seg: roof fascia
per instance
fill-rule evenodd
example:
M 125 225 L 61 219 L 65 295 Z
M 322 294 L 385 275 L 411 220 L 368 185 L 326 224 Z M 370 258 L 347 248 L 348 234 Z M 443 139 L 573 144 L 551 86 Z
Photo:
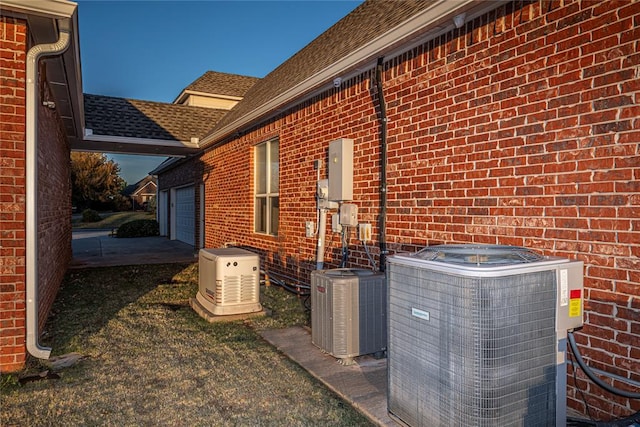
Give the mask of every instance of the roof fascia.
M 33 17 L 38 17 L 51 19 L 51 25 L 56 34 L 61 29 L 70 30 L 72 37 L 71 46 L 62 54 L 66 80 L 65 83 L 70 100 L 71 113 L 74 118 L 75 135 L 68 135 L 71 140 L 80 139 L 83 134 L 84 124 L 84 105 L 82 95 L 82 83 L 81 66 L 78 30 L 78 22 L 77 3 L 65 0 L 2 0 L 1 10 L 3 14 L 16 15 L 28 20 Z M 30 25 L 30 31 L 34 31 L 33 37 L 37 44 L 46 42 L 46 36 L 38 33 L 44 29 L 37 25 Z M 49 61 L 61 60 L 57 57 Z
M 184 103 L 187 98 L 192 95 L 201 96 L 209 98 L 214 98 L 230 100 L 238 101 L 242 100 L 242 97 L 227 95 L 223 95 L 209 92 L 205 92 L 188 90 L 183 90 L 179 96 L 173 101 L 173 104 L 180 104 Z
M 329 81 L 338 76 L 344 77 L 344 73 L 367 64 L 374 64 L 373 60 L 382 53 L 388 54 L 392 49 L 397 49 L 399 44 L 407 40 L 411 41 L 411 36 L 417 34 L 423 34 L 431 28 L 438 29 L 438 24 L 445 19 L 471 9 L 476 5 L 480 5 L 484 11 L 508 0 L 494 0 L 490 1 L 476 0 L 438 0 L 417 14 L 413 16 L 334 63 L 272 99 L 264 104 L 220 129 L 215 130 L 200 141 L 200 148 L 205 149 L 235 132 L 240 128 L 281 108 L 292 101 L 320 88 Z M 452 24 L 447 26 L 447 30 L 451 28 Z M 360 67 L 357 71 L 364 71 Z
M 163 157 L 184 157 L 198 151 L 198 144 L 193 142 L 184 142 L 176 140 L 165 140 L 145 138 L 126 137 L 102 135 L 86 134 L 82 141 L 71 141 L 71 147 L 72 151 L 108 152 L 124 154 L 155 155 Z
M 104 135 L 86 134 L 84 137 L 84 141 L 95 141 L 119 143 L 134 143 L 142 145 L 158 145 L 171 147 L 180 146 L 187 148 L 198 148 L 198 143 L 194 142 L 189 142 L 174 140 L 167 140 L 147 138 L 143 138 L 125 137 Z
M 78 5 L 73 2 L 65 0 L 3 0 L 2 9 L 26 14 L 27 15 L 34 14 L 58 19 L 65 18 L 71 18 L 74 14 Z
M 162 163 L 148 173 L 150 175 L 158 177 L 159 175 L 164 173 L 179 166 L 189 158 L 187 157 L 178 158 L 174 157 Z
M 184 90 L 178 95 L 178 97 L 171 103 L 176 104 L 182 104 L 188 96 L 188 91 Z
M 157 189 L 157 186 L 153 181 L 150 181 L 146 183 L 141 187 L 135 190 L 132 194 L 133 195 L 138 195 L 144 190 L 151 185 L 155 186 L 156 188 L 152 191 L 155 193 Z

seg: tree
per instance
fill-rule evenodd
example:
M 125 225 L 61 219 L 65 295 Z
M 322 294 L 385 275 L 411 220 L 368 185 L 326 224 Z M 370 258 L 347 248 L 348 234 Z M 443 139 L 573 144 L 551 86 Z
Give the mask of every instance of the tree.
M 71 152 L 71 160 L 72 199 L 74 204 L 81 210 L 87 208 L 99 208 L 109 206 L 111 209 L 115 203 L 122 197 L 120 193 L 127 183 L 118 175 L 120 171 L 119 165 L 115 161 L 108 159 L 104 153 L 78 152 Z

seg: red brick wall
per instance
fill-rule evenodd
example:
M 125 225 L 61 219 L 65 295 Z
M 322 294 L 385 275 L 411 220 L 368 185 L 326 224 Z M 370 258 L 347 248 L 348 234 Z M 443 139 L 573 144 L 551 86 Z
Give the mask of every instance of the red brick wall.
M 3 17 L 0 23 L 2 31 L 0 39 L 0 69 L 2 73 L 0 89 L 0 202 L 0 306 L 0 371 L 7 372 L 18 370 L 24 365 L 26 354 L 25 342 L 26 334 L 25 288 L 26 210 L 25 193 L 26 189 L 25 148 L 25 101 L 27 30 L 25 22 Z M 54 110 L 49 110 L 38 103 L 39 163 L 38 224 L 39 330 L 42 330 L 71 257 L 71 221 L 69 147 L 60 119 Z M 40 81 L 39 96 L 44 100 L 50 100 L 49 88 Z M 42 65 L 41 74 L 46 69 Z
M 56 110 L 44 107 L 40 101 L 38 116 L 38 231 L 39 235 L 38 258 L 39 288 L 39 328 L 42 330 L 72 256 L 71 237 L 71 215 L 72 211 L 71 200 L 70 151 L 63 124 Z M 46 83 L 41 82 L 39 99 L 53 101 Z M 46 74 L 45 67 L 40 67 L 40 77 Z
M 585 261 L 585 327 L 576 335 L 580 349 L 590 365 L 640 382 L 640 164 L 640 3 L 600 1 L 517 2 L 505 6 L 396 58 L 387 58 L 383 80 L 389 120 L 388 203 L 387 239 L 390 251 L 418 249 L 431 244 L 463 242 L 520 245 L 548 254 Z M 220 246 L 229 241 L 261 251 L 266 268 L 307 280 L 315 259 L 315 239 L 305 237 L 304 221 L 316 221 L 314 194 L 316 178 L 313 160 L 322 160 L 321 177 L 325 179 L 328 142 L 341 137 L 355 139 L 354 203 L 359 206 L 359 221 L 373 224 L 374 240 L 372 250 L 377 257 L 380 176 L 379 163 L 379 121 L 373 72 L 367 72 L 265 123 L 222 146 L 210 150 L 202 157 L 207 169 L 206 192 L 206 246 Z M 274 136 L 280 137 L 280 235 L 275 238 L 253 233 L 253 183 L 252 146 Z M 640 401 L 616 397 L 597 388 L 578 370 L 578 385 L 595 419 L 608 419 L 640 410 Z M 338 265 L 340 238 L 329 232 L 326 257 L 328 266 Z M 351 266 L 369 266 L 361 246 L 352 236 L 349 242 Z M 569 406 L 585 413 L 585 404 L 569 377 Z
M 2 17 L 0 21 L 0 260 L 0 371 L 4 372 L 19 369 L 25 361 L 25 252 L 26 248 L 25 231 L 25 86 L 26 68 L 25 64 L 27 47 L 26 37 L 27 31 L 26 22 Z

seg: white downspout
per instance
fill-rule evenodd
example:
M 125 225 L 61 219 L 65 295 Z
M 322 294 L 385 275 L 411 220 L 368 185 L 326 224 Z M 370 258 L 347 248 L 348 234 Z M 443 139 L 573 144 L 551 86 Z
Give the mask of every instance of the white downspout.
M 37 68 L 39 59 L 44 56 L 51 56 L 63 53 L 70 46 L 70 30 L 60 28 L 57 43 L 35 45 L 28 51 L 26 69 L 26 227 L 26 343 L 27 351 L 35 357 L 42 359 L 48 359 L 51 352 L 51 348 L 42 347 L 38 341 L 38 316 L 38 210 L 37 206 L 38 192 L 38 149 L 37 116 L 38 106 L 36 102 L 37 96 L 38 74 Z M 59 26 L 64 26 L 66 22 L 58 21 Z

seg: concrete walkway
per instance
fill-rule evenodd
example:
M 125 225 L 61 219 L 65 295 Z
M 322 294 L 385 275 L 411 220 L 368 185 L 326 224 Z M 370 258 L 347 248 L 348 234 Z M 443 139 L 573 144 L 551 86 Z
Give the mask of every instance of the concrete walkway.
M 355 358 L 356 364 L 348 366 L 340 365 L 337 359 L 323 352 L 317 347 L 312 344 L 311 334 L 307 329 L 300 327 L 293 327 L 284 329 L 261 331 L 263 338 L 308 372 L 359 410 L 378 426 L 399 426 L 389 416 L 387 410 L 387 359 L 375 359 L 370 356 L 362 356 Z
M 197 262 L 197 251 L 191 245 L 164 237 L 116 238 L 110 236 L 110 230 L 96 230 L 85 229 L 81 230 L 74 230 L 72 234 L 72 243 L 73 257 L 70 268 L 82 268 L 145 264 L 176 263 L 188 263 Z

